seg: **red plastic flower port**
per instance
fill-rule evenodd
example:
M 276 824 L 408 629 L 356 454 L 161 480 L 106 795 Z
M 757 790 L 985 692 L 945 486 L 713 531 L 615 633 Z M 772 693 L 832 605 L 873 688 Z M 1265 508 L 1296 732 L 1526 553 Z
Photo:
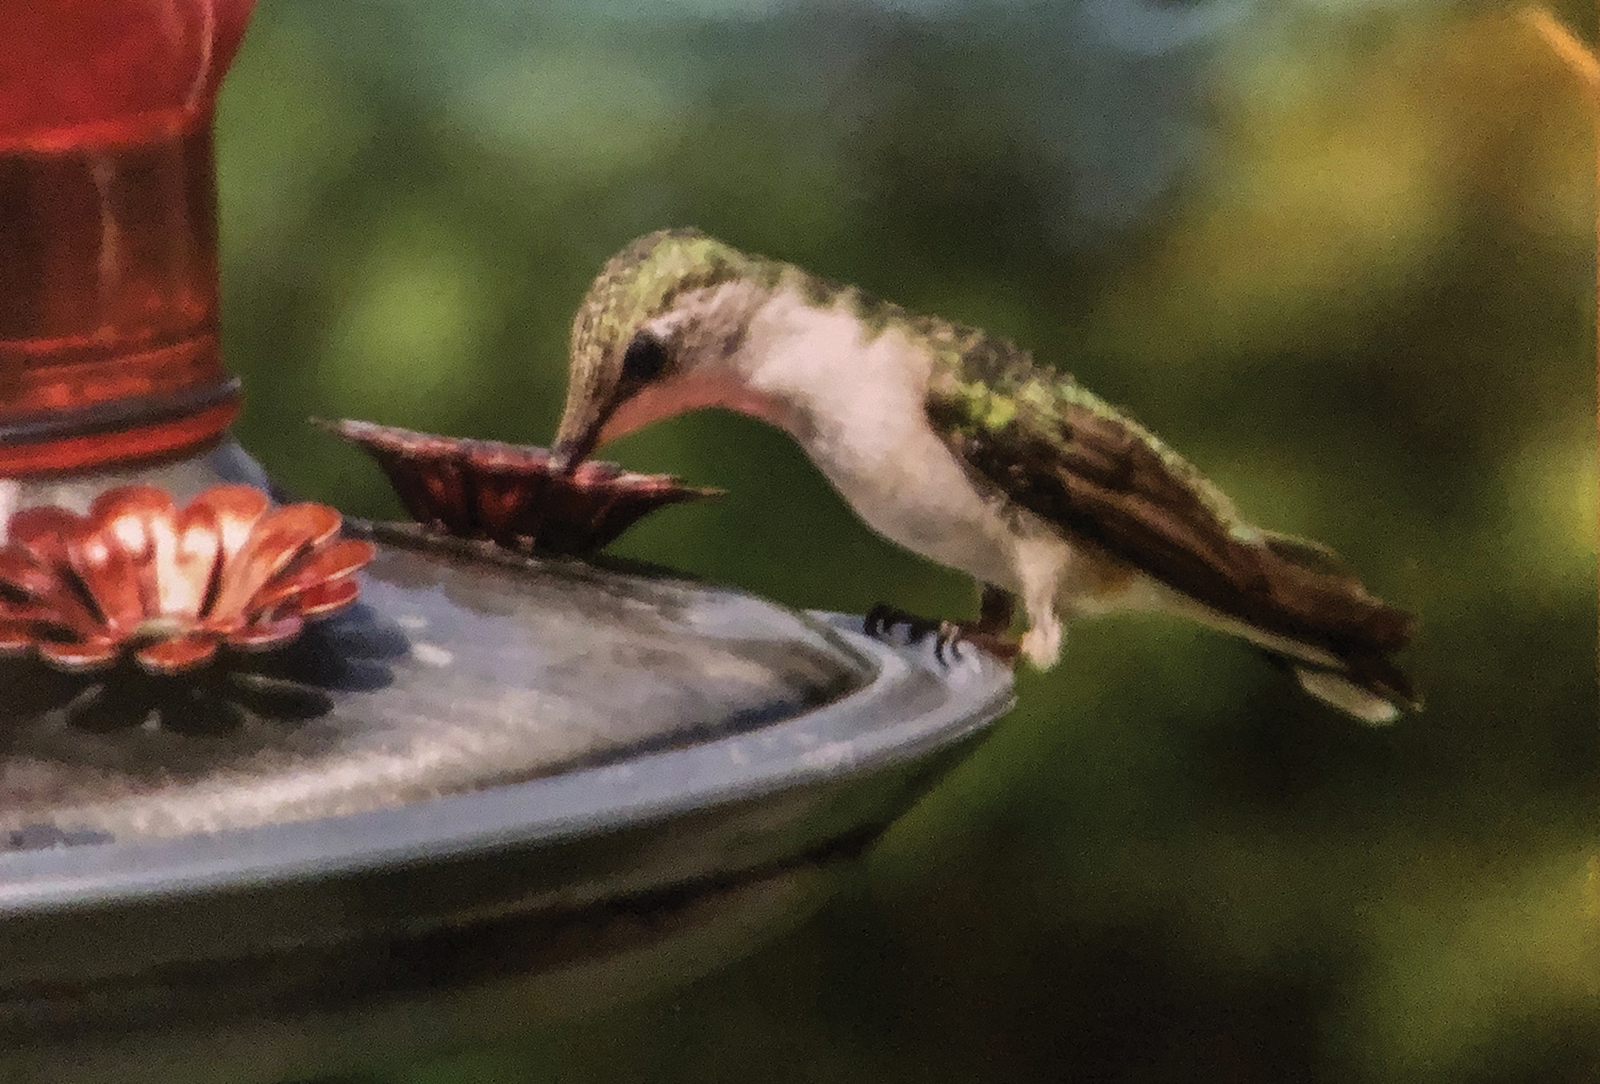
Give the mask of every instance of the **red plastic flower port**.
M 247 485 L 225 485 L 206 490 L 179 511 L 168 492 L 149 486 L 123 486 L 100 494 L 85 517 L 55 506 L 24 509 L 11 516 L 6 541 L 0 548 L 0 653 L 21 654 L 35 649 L 45 661 L 67 670 L 85 670 L 112 665 L 127 651 L 148 673 L 173 675 L 212 661 L 220 644 L 257 651 L 283 644 L 301 633 L 306 620 L 331 614 L 354 601 L 359 591 L 353 574 L 371 560 L 375 550 L 370 542 L 338 538 L 341 515 L 327 506 L 305 502 L 271 509 L 267 495 Z
M 585 554 L 601 549 L 644 516 L 666 505 L 721 495 L 719 490 L 686 486 L 670 476 L 633 473 L 609 463 L 588 460 L 569 473 L 552 469 L 547 449 L 489 441 L 447 437 L 359 421 L 317 424 L 361 447 L 379 463 L 407 511 L 418 523 L 459 537 L 491 541 L 505 548 L 562 555 Z

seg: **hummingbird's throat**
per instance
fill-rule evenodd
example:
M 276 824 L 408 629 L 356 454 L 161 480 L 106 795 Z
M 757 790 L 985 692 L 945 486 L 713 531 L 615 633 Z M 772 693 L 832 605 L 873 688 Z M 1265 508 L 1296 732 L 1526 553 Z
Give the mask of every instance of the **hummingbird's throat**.
M 752 389 L 729 374 L 721 373 L 692 372 L 647 386 L 618 405 L 603 424 L 599 440 L 602 444 L 661 420 L 695 410 L 710 408 L 723 408 L 751 416 L 782 428 L 791 428 L 793 411 L 778 398 Z

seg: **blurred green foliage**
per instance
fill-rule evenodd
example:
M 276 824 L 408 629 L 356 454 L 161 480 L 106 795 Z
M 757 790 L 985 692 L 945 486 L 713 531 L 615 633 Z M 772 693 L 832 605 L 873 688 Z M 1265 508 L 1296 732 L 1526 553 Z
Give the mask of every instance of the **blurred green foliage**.
M 226 348 L 250 395 L 239 435 L 290 488 L 368 515 L 397 511 L 374 469 L 303 425 L 306 415 L 351 416 L 442 432 L 547 443 L 563 393 L 566 325 L 589 280 L 612 250 L 647 229 L 686 223 L 916 307 L 1004 332 L 1130 410 L 1214 475 L 1261 524 L 1327 540 L 1426 625 L 1411 661 L 1429 697 L 1427 713 L 1387 730 L 1364 730 L 1321 709 L 1237 643 L 1161 620 L 1122 619 L 1072 628 L 1064 662 L 1049 675 L 1022 674 L 1018 712 L 872 854 L 859 884 L 806 928 L 687 990 L 607 1016 L 386 1073 L 397 1084 L 521 1081 L 1485 1081 L 1593 1079 L 1600 1064 L 1600 973 L 1582 877 L 1596 841 L 1596 673 L 1593 125 L 1577 85 L 1523 25 L 1494 9 L 1427 3 L 1170 4 L 1107 0 L 1052 6 L 943 3 L 562 3 L 263 0 L 220 105 Z M 965 613 L 971 588 L 867 532 L 786 439 L 741 418 L 685 417 L 617 443 L 608 456 L 730 490 L 723 502 L 663 512 L 617 549 L 797 605 L 860 612 L 882 598 L 921 612 Z M 1592 7 L 1567 12 L 1593 41 Z

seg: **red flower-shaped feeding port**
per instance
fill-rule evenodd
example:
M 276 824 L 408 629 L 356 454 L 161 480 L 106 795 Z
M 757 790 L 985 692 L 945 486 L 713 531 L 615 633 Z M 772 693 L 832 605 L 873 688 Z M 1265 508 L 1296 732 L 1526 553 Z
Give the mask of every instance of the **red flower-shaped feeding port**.
M 141 485 L 111 489 L 97 497 L 86 517 L 55 506 L 27 508 L 12 515 L 0 554 L 0 653 L 19 654 L 35 651 L 46 661 L 65 670 L 86 670 L 112 665 L 127 651 L 150 674 L 175 674 L 211 662 L 222 644 L 249 651 L 279 646 L 299 635 L 308 619 L 329 615 L 355 601 L 359 589 L 353 575 L 374 557 L 370 542 L 340 538 L 340 513 L 320 504 L 304 503 L 272 508 L 266 494 L 248 485 L 221 485 L 202 492 L 180 511 L 165 490 Z
M 720 490 L 687 486 L 670 476 L 634 473 L 607 462 L 587 461 L 568 472 L 553 468 L 547 449 L 489 441 L 448 437 L 352 420 L 317 424 L 361 447 L 380 464 L 409 515 L 423 526 L 459 537 L 491 541 L 506 548 L 560 555 L 586 554 L 603 548 L 645 515 L 670 504 L 719 496 Z

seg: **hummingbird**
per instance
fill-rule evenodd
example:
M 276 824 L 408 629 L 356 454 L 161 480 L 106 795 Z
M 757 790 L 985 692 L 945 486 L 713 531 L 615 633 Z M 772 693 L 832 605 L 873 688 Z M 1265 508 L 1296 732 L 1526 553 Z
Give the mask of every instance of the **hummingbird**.
M 700 408 L 725 408 L 758 418 L 790 434 L 870 529 L 919 555 L 972 576 L 982 590 L 976 621 L 928 621 L 881 605 L 867 615 L 867 631 L 881 634 L 903 623 L 947 647 L 966 639 L 1011 661 L 1019 654 L 1042 670 L 1059 660 L 1065 621 L 1131 609 L 1176 613 L 1244 637 L 1293 673 L 1306 692 L 1362 721 L 1379 725 L 1420 707 L 1407 677 L 1391 659 L 1414 634 L 1415 618 L 1373 596 L 1335 553 L 1319 544 L 1255 527 L 1192 465 L 1132 418 L 1003 337 L 905 309 L 777 260 L 750 255 L 693 229 L 669 229 L 641 236 L 608 261 L 586 294 L 572 326 L 568 394 L 551 456 L 558 469 L 570 469 L 603 443 L 664 418 Z M 1019 601 L 1026 621 L 1019 638 L 1011 635 Z

